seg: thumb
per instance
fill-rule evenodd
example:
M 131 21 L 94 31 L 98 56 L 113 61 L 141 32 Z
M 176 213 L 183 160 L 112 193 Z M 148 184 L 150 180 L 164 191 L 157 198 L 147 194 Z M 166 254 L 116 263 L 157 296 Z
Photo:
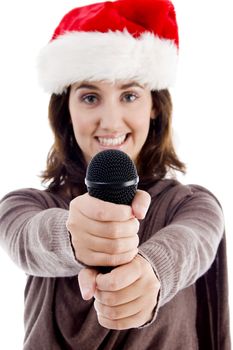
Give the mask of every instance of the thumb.
M 144 219 L 149 208 L 151 202 L 151 198 L 149 193 L 138 189 L 132 203 L 132 207 L 133 213 L 137 219 L 141 220 Z
M 84 300 L 88 300 L 92 298 L 94 296 L 96 287 L 96 276 L 98 275 L 98 271 L 94 269 L 89 268 L 85 268 L 81 270 L 78 276 L 78 280 L 81 293 L 82 297 Z

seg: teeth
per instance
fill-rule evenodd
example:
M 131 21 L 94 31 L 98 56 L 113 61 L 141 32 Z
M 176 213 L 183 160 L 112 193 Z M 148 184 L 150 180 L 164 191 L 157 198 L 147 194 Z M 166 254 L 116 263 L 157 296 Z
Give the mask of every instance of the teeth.
M 106 138 L 98 137 L 98 141 L 99 141 L 101 145 L 106 146 L 116 146 L 120 145 L 125 141 L 126 135 L 122 135 L 122 136 L 115 138 Z

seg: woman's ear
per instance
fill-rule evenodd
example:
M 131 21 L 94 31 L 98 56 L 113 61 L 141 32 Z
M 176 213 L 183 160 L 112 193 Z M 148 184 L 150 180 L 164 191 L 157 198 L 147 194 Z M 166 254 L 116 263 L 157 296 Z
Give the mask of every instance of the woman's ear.
M 150 118 L 151 120 L 155 120 L 157 117 L 157 112 L 154 107 L 151 111 Z
M 152 96 L 152 104 L 151 108 L 150 119 L 152 120 L 156 119 L 156 118 L 158 114 L 158 113 L 155 103 L 153 99 L 153 94 Z

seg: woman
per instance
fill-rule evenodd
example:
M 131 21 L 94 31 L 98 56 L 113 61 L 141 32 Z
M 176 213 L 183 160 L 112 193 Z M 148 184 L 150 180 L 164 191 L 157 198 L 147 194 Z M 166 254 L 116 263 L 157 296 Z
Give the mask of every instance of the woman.
M 24 349 L 182 349 L 229 349 L 229 341 L 224 226 L 223 214 L 216 198 L 207 190 L 199 186 L 185 186 L 176 181 L 174 171 L 185 172 L 185 165 L 178 159 L 172 143 L 171 132 L 172 103 L 168 89 L 174 81 L 178 50 L 178 32 L 174 8 L 170 1 L 142 0 L 122 0 L 86 6 L 72 10 L 61 21 L 48 45 L 40 53 L 38 69 L 40 81 L 45 90 L 51 93 L 49 117 L 55 140 L 48 158 L 47 168 L 43 174 L 43 180 L 49 182 L 47 190 L 25 189 L 8 194 L 1 200 L 1 242 L 12 258 L 29 275 L 25 291 L 25 334 Z M 88 195 L 84 183 L 86 168 L 91 158 L 100 151 L 109 148 L 120 149 L 129 155 L 136 164 L 140 178 L 139 189 L 130 207 L 101 201 Z M 103 274 L 99 272 L 98 266 L 113 266 L 111 273 Z

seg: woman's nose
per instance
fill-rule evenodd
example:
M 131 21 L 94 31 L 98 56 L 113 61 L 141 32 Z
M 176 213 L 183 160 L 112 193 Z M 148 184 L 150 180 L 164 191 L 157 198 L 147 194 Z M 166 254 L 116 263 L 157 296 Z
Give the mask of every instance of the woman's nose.
M 121 109 L 118 105 L 113 103 L 109 103 L 104 106 L 101 112 L 100 119 L 100 127 L 104 129 L 112 130 L 116 130 L 120 128 L 123 122 L 123 114 Z

